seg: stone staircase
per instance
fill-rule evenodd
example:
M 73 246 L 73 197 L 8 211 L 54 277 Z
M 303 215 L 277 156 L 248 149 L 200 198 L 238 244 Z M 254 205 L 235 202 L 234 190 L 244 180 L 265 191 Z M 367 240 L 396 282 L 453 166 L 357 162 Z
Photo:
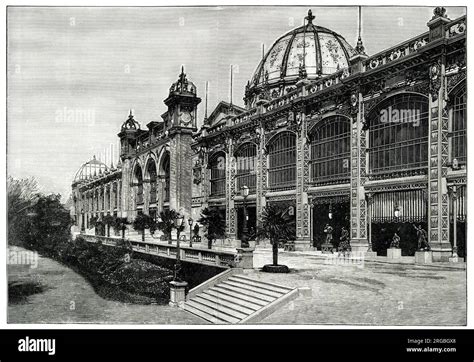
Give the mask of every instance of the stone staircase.
M 201 288 L 198 293 L 193 293 L 183 305 L 183 309 L 205 320 L 214 324 L 225 324 L 254 323 L 261 320 L 283 305 L 296 298 L 299 294 L 297 289 L 287 287 L 250 278 L 241 274 L 229 273 L 226 278 L 222 278 L 216 282 L 211 284 L 208 288 Z

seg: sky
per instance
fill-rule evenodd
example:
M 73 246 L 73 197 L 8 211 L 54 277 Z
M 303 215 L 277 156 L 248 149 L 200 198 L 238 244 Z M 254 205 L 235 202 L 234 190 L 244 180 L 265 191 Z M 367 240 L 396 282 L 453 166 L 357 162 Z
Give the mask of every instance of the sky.
M 70 193 L 72 181 L 77 170 L 94 155 L 110 162 L 112 144 L 114 149 L 114 165 L 117 161 L 118 133 L 131 108 L 144 129 L 149 121 L 159 121 L 166 108 L 163 101 L 167 96 L 170 85 L 176 80 L 183 64 L 189 80 L 195 83 L 199 95 L 203 100 L 198 110 L 199 120 L 203 119 L 205 81 L 209 82 L 208 108 L 210 113 L 220 100 L 230 101 L 230 64 L 234 67 L 233 88 L 233 103 L 242 106 L 245 86 L 252 75 L 262 55 L 262 43 L 267 51 L 276 39 L 293 28 L 301 25 L 308 9 L 304 6 L 252 7 L 226 6 L 217 7 L 7 7 L 7 173 L 16 178 L 35 176 L 43 193 L 61 193 L 65 199 Z M 418 35 L 428 30 L 426 24 L 432 17 L 433 7 L 362 7 L 362 36 L 366 52 L 371 55 Z M 354 47 L 357 40 L 358 7 L 312 7 L 314 23 L 339 33 Z M 453 19 L 465 14 L 465 8 L 446 7 L 448 16 Z

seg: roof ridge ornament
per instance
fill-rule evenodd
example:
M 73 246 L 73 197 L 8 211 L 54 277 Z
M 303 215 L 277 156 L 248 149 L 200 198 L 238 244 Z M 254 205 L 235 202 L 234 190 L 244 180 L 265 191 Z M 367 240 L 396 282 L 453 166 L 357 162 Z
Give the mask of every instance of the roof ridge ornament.
M 315 19 L 315 16 L 313 16 L 312 11 L 310 8 L 308 11 L 308 14 L 305 18 L 305 20 L 309 21 L 308 22 L 307 26 L 308 25 L 313 24 L 313 20 Z

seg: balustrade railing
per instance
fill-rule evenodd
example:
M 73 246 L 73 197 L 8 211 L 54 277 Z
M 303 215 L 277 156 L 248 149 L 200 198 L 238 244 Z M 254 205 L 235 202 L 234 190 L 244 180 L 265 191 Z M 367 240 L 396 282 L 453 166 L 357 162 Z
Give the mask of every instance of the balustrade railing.
M 465 16 L 460 18 L 453 21 L 450 25 L 447 30 L 447 37 L 450 38 L 460 35 L 465 34 L 466 32 L 467 25 L 466 24 L 466 18 Z
M 227 268 L 236 266 L 237 252 L 212 249 L 203 249 L 194 247 L 180 246 L 180 256 L 182 261 L 197 263 Z M 134 251 L 148 254 L 161 256 L 175 259 L 177 255 L 177 248 L 175 244 L 157 244 L 156 242 L 131 240 L 126 239 L 126 242 L 130 243 Z M 104 245 L 115 246 L 123 239 L 110 237 L 85 234 L 81 233 L 81 236 L 87 241 L 93 243 L 100 242 Z

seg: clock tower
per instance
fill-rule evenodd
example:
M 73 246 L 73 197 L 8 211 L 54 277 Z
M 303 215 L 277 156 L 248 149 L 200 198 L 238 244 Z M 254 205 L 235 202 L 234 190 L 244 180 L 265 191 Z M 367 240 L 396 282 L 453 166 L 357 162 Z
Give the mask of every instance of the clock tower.
M 187 130 L 194 133 L 197 129 L 197 105 L 202 101 L 197 95 L 196 86 L 188 80 L 184 71 L 184 67 L 182 67 L 181 72 L 176 82 L 172 84 L 169 91 L 169 95 L 164 101 L 169 110 L 162 116 L 165 122 L 165 126 L 170 132 L 183 131 Z
M 187 79 L 183 67 L 177 81 L 171 85 L 168 97 L 163 101 L 168 108 L 167 112 L 162 115 L 164 122 L 164 127 L 167 132 L 169 139 L 170 161 L 170 197 L 169 204 L 170 208 L 182 213 L 186 219 L 191 217 L 192 185 L 193 176 L 192 174 L 193 166 L 192 161 L 193 153 L 191 146 L 193 139 L 192 135 L 197 129 L 197 107 L 201 100 L 197 95 L 197 90 L 195 85 Z

